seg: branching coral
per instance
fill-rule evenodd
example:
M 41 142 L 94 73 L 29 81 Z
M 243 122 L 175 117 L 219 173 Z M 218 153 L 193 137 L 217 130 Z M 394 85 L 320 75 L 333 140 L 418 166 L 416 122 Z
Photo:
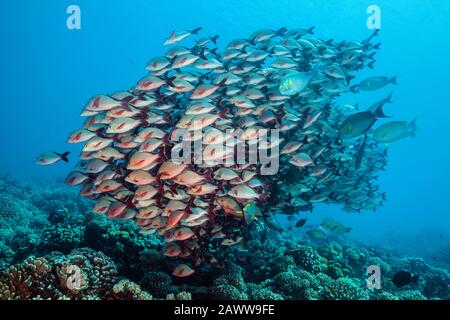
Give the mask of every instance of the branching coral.
M 172 282 L 172 278 L 167 273 L 161 272 L 150 271 L 145 274 L 141 281 L 143 287 L 155 296 L 163 296 L 169 294 L 173 289 Z
M 43 239 L 41 244 L 41 248 L 45 251 L 52 250 L 60 251 L 64 253 L 69 253 L 72 249 L 77 248 L 81 245 L 84 239 L 84 233 L 85 229 L 82 225 L 78 225 L 59 223 L 60 224 L 53 225 L 49 227 L 44 230 Z
M 341 278 L 334 280 L 325 275 L 321 274 L 318 278 L 321 287 L 321 298 L 331 300 L 367 300 L 369 297 L 369 293 L 367 289 L 362 286 L 359 280 L 355 279 L 345 278 Z
M 108 219 L 96 214 L 83 212 L 84 204 L 76 204 L 72 194 L 63 188 L 53 192 L 44 187 L 41 192 L 16 183 L 8 189 L 0 177 L 0 299 L 175 299 L 179 300 L 200 299 L 382 299 L 397 300 L 424 299 L 450 299 L 450 276 L 447 270 L 433 267 L 423 259 L 398 257 L 388 250 L 375 250 L 351 241 L 338 241 L 316 245 L 297 239 L 284 239 L 280 237 L 269 237 L 270 233 L 259 223 L 254 225 L 258 235 L 236 247 L 231 247 L 219 253 L 212 251 L 220 262 L 215 265 L 202 262 L 193 278 L 174 278 L 170 273 L 174 262 L 161 254 L 162 243 L 155 236 L 139 234 L 139 229 L 133 223 Z M 368 265 L 379 265 L 382 273 L 382 289 L 369 291 L 366 287 L 366 269 Z M 406 270 L 419 275 L 419 282 L 398 289 L 390 280 L 398 270 Z M 79 267 L 79 287 L 74 288 L 70 285 L 74 274 L 74 266 Z M 47 200 L 46 211 L 38 209 Z M 54 201 L 48 201 L 52 197 L 60 197 Z M 442 264 L 443 268 L 448 268 L 448 264 Z
M 234 264 L 229 264 L 224 274 L 218 277 L 214 282 L 212 287 L 210 287 L 208 291 L 213 299 L 238 300 L 244 300 L 248 299 L 246 283 L 245 282 L 242 274 L 243 270 L 242 268 Z
M 300 268 L 314 274 L 318 273 L 326 269 L 326 259 L 320 256 L 315 249 L 310 246 L 301 246 L 295 249 L 290 252 L 294 258 L 295 261 Z
M 142 290 L 139 285 L 128 280 L 122 280 L 113 286 L 112 290 L 106 295 L 106 299 L 111 300 L 151 300 L 154 298 L 150 294 Z
M 51 262 L 44 258 L 40 258 L 30 257 L 22 263 L 15 266 L 12 266 L 0 274 L 0 299 L 4 300 L 9 299 L 13 300 L 22 299 L 32 299 L 41 298 L 45 299 L 49 298 L 53 299 L 57 299 L 63 296 L 63 294 L 56 284 L 57 282 L 57 278 L 52 266 Z
M 22 263 L 10 267 L 0 274 L 0 299 L 63 299 L 67 298 L 78 299 L 82 299 L 96 297 L 104 297 L 107 293 L 111 291 L 114 285 L 118 280 L 116 268 L 112 260 L 100 252 L 96 252 L 90 249 L 85 248 L 73 251 L 70 255 L 65 256 L 57 253 L 44 257 L 31 257 L 27 259 Z M 70 277 L 74 275 L 73 270 L 79 268 L 80 285 L 76 287 L 69 286 Z

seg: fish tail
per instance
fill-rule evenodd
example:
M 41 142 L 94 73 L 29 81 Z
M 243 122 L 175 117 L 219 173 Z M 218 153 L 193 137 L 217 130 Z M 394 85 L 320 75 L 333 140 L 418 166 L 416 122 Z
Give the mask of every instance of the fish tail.
M 213 177 L 213 171 L 212 169 L 208 169 L 204 174 L 205 179 L 212 184 L 216 185 L 216 182 Z
M 352 93 L 358 93 L 359 91 L 359 85 L 354 85 L 349 88 Z
M 176 76 L 173 76 L 166 79 L 166 81 L 167 85 L 171 87 L 174 87 L 173 81 L 176 79 Z
M 295 56 L 297 56 L 296 54 L 297 52 L 302 53 L 302 51 L 298 48 L 294 48 L 290 50 L 291 54 Z
M 199 28 L 196 28 L 190 31 L 191 34 L 198 34 L 199 31 L 202 30 L 202 27 L 197 27 Z
M 367 66 L 369 67 L 367 68 L 374 69 L 374 66 L 373 66 L 376 61 L 374 60 L 375 61 L 371 61 Z
M 410 121 L 409 126 L 411 129 L 416 130 L 417 130 L 417 120 L 421 117 L 419 116 Z
M 210 40 L 215 44 L 217 44 L 217 40 L 219 37 L 219 35 L 214 35 L 216 36 L 210 37 Z
M 355 76 L 348 74 L 347 76 L 346 74 L 346 79 L 347 85 L 350 84 L 351 80 L 355 78 Z
M 340 49 L 341 48 L 342 48 L 345 43 L 345 41 L 342 41 L 335 46 Z
M 367 44 L 365 45 L 367 46 L 374 37 L 378 36 L 380 30 L 379 29 L 375 29 L 374 31 L 363 43 Z
M 417 119 L 420 117 L 416 117 L 408 123 L 408 136 L 409 136 L 415 139 L 417 130 L 420 130 L 417 127 Z
M 166 133 L 166 134 L 162 139 L 164 144 L 171 144 L 171 141 L 170 140 L 173 133 L 175 129 L 171 129 L 170 131 Z
M 202 59 L 207 60 L 206 52 L 206 48 L 202 48 L 199 54 L 199 55 Z
M 385 103 L 393 103 L 392 98 L 393 92 L 392 90 L 388 96 L 387 96 L 385 101 L 387 102 Z
M 65 162 L 69 162 L 68 155 L 71 153 L 67 151 L 67 152 L 62 153 L 64 154 L 56 154 Z
M 225 85 L 227 81 L 227 78 L 225 78 L 221 80 L 218 84 L 219 87 L 221 87 Z
M 380 49 L 381 43 L 382 42 L 375 44 L 373 47 L 373 49 L 378 50 Z
M 145 116 L 140 119 L 139 120 L 142 125 L 148 125 L 149 123 L 149 116 Z
M 374 59 L 374 57 L 376 54 L 376 52 L 373 52 L 366 57 L 369 59 Z
M 307 28 L 307 33 L 309 34 L 313 34 L 314 32 L 315 26 L 310 27 L 308 30 Z
M 247 53 L 247 47 L 252 47 L 248 44 L 245 44 L 240 51 L 243 53 Z M 250 44 L 254 45 L 254 43 L 252 43 Z
M 374 116 L 375 114 L 376 118 L 388 118 L 391 116 L 387 116 L 384 112 L 383 109 L 383 105 L 380 105 L 374 112 Z
M 288 29 L 285 27 L 283 27 L 278 30 L 276 32 L 277 35 L 282 36 L 286 33 Z
M 209 49 L 209 53 L 213 55 L 218 56 L 217 49 L 218 51 L 218 48 L 214 48 L 210 50 Z
M 398 85 L 397 80 L 397 76 L 394 76 L 390 78 L 389 81 L 389 82 L 393 84 Z
M 134 98 L 135 97 L 131 95 L 131 96 L 125 98 L 121 100 L 120 100 L 122 108 L 123 107 L 128 111 L 132 110 L 129 108 L 129 104 Z

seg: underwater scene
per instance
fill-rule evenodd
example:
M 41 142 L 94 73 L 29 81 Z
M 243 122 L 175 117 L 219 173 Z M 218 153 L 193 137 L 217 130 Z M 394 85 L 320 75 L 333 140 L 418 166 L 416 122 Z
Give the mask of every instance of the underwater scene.
M 1 53 L 2 151 L 0 159 L 0 300 L 450 300 L 450 106 L 448 96 L 450 77 L 450 2 L 434 0 L 257 0 L 187 1 L 25 0 L 2 2 L 0 30 L 4 45 Z

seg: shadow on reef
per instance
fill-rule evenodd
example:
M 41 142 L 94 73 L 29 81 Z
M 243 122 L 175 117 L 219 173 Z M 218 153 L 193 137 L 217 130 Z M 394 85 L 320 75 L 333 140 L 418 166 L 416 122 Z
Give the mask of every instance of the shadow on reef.
M 132 221 L 116 221 L 89 212 L 89 203 L 81 198 L 73 191 L 54 182 L 19 183 L 6 176 L 0 178 L 0 299 L 344 299 L 450 299 L 450 277 L 447 264 L 438 268 L 427 263 L 421 258 L 400 257 L 387 248 L 375 249 L 347 240 L 335 241 L 320 245 L 313 245 L 301 239 L 274 237 L 261 224 L 257 237 L 240 247 L 231 247 L 218 254 L 219 262 L 216 266 L 204 264 L 195 275 L 185 278 L 175 278 L 170 273 L 177 261 L 162 254 L 163 243 L 155 236 L 140 234 L 137 226 Z M 390 280 L 397 270 L 406 270 L 420 275 L 419 284 L 396 288 Z M 382 273 L 382 290 L 370 291 L 366 286 L 366 268 L 370 265 L 379 265 Z M 81 288 L 77 290 L 68 289 L 67 282 L 73 264 L 81 269 Z

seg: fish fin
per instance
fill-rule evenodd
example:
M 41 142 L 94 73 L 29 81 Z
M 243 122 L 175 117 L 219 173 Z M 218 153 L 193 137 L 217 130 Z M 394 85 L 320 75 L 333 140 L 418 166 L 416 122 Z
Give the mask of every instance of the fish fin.
M 417 119 L 420 117 L 416 117 L 408 123 L 408 136 L 414 138 L 416 137 L 416 132 L 421 129 L 418 129 L 417 126 Z
M 198 34 L 199 31 L 202 30 L 202 27 L 197 27 L 199 28 L 196 28 L 190 31 L 191 34 Z
M 388 96 L 387 96 L 385 100 L 386 100 L 386 103 L 393 103 L 392 98 L 393 92 L 392 90 Z
M 218 48 L 217 47 L 212 49 L 208 52 L 211 54 L 216 56 L 219 54 L 217 52 Z
M 206 172 L 205 173 L 205 180 L 210 183 L 214 185 L 215 185 L 216 181 L 212 176 L 212 171 L 208 171 Z
M 287 31 L 287 28 L 285 27 L 284 27 L 280 28 L 280 29 L 276 31 L 276 34 L 280 36 L 284 35 Z
M 354 85 L 349 88 L 351 92 L 356 93 L 360 92 L 359 91 L 359 85 Z
M 176 79 L 176 76 L 173 76 L 166 79 L 167 86 L 168 84 L 170 87 L 174 87 L 173 81 Z
M 222 86 L 226 85 L 227 78 L 225 78 L 221 80 L 217 85 L 218 87 L 222 87 Z
M 369 59 L 374 59 L 374 57 L 376 53 L 377 52 L 373 52 L 366 57 Z
M 332 45 L 334 41 L 334 39 L 330 39 L 324 42 L 326 43 L 324 44 L 328 45 Z
M 397 76 L 394 76 L 390 78 L 389 81 L 389 82 L 393 84 L 398 85 L 397 80 Z
M 351 80 L 355 78 L 355 76 L 351 75 L 346 75 L 346 81 L 347 85 L 349 85 L 351 81 Z
M 355 169 L 359 169 L 361 165 L 363 158 L 366 144 L 368 135 L 367 132 L 364 137 L 363 141 L 362 141 L 358 151 L 355 163 Z
M 214 35 L 216 36 L 210 37 L 210 40 L 215 44 L 217 44 L 217 40 L 219 37 L 219 35 Z
M 374 111 L 373 112 L 377 119 L 378 118 L 388 118 L 391 116 L 387 116 L 384 112 L 382 108 L 383 108 L 383 105 L 381 105 Z
M 290 50 L 290 52 L 294 57 L 298 56 L 296 54 L 296 52 L 302 53 L 302 51 L 298 48 L 294 48 Z
M 68 152 L 65 152 L 62 154 L 55 153 L 65 162 L 69 162 L 68 155 L 71 153 L 67 151 Z
M 227 61 L 223 63 L 223 68 L 224 66 L 225 70 L 229 71 L 229 67 L 231 64 L 231 60 Z
M 340 48 L 338 49 L 342 48 L 345 43 L 345 41 L 342 41 L 336 45 L 336 48 Z
M 310 27 L 308 30 L 307 28 L 307 33 L 309 34 L 313 34 L 314 32 L 315 26 Z
M 198 55 L 202 58 L 202 59 L 207 60 L 206 52 L 206 48 L 202 48 L 202 49 Z
M 308 140 L 308 135 L 305 135 L 302 141 L 302 144 L 305 145 L 309 143 Z

